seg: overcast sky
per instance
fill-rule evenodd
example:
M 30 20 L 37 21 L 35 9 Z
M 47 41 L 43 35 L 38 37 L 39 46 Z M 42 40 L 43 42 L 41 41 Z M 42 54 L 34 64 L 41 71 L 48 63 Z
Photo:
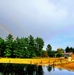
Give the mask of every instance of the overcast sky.
M 20 37 L 26 37 L 30 35 L 34 36 L 36 39 L 36 37 L 40 37 L 44 40 L 45 44 L 44 50 L 45 48 L 46 50 L 46 46 L 47 44 L 51 44 L 51 45 L 54 51 L 55 50 L 58 48 L 66 48 L 67 46 L 74 47 L 74 0 L 0 0 L 0 37 L 1 37 L 5 38 L 9 33 L 13 35 L 15 37 L 19 36 Z

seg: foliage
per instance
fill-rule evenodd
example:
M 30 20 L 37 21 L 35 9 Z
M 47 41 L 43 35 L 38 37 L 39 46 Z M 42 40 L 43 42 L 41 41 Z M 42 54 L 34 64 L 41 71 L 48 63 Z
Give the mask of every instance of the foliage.
M 48 55 L 47 51 L 42 50 L 42 57 L 48 57 Z
M 13 56 L 13 36 L 10 34 L 9 34 L 6 39 L 5 42 L 5 47 L 6 47 L 4 52 L 4 56 L 9 56 L 9 57 Z
M 46 51 L 44 51 L 42 50 L 44 45 L 44 43 L 43 39 L 39 37 L 35 38 L 31 35 L 27 37 L 20 37 L 22 38 L 17 37 L 15 40 L 13 37 L 14 36 L 10 34 L 5 38 L 7 39 L 4 39 L 0 37 L 0 57 L 4 57 L 2 56 L 9 57 L 18 57 L 25 58 L 23 57 L 27 58 L 36 57 L 42 57 L 40 56 L 45 57 L 51 56 L 49 57 L 55 57 L 56 54 L 57 57 L 64 56 L 62 55 L 64 51 L 62 48 L 58 49 L 56 50 L 58 51 L 54 51 L 53 52 L 52 47 L 49 43 L 47 46 Z M 70 47 L 67 46 L 65 50 L 67 52 L 73 52 L 74 54 L 74 48 Z
M 61 48 L 58 48 L 57 51 L 57 55 L 55 56 L 59 57 L 62 57 L 64 52 L 65 51 Z
M 35 44 L 36 48 L 35 46 L 36 50 L 36 54 L 37 56 L 41 56 L 42 54 L 42 49 L 44 45 L 44 42 L 42 38 L 37 37 L 35 40 Z
M 5 47 L 4 41 L 0 36 L 0 56 L 3 56 L 4 55 L 4 51 Z
M 5 48 L 4 56 L 9 57 L 11 56 L 11 51 L 8 47 L 6 50 Z
M 35 51 L 35 45 L 34 38 L 31 34 L 28 38 L 28 47 L 27 47 L 30 53 L 30 57 L 33 57 L 35 54 L 34 55 Z
M 67 46 L 65 50 L 66 52 L 70 52 L 74 53 L 74 48 Z
M 50 52 L 51 50 L 52 52 L 52 48 L 50 44 L 48 44 L 46 50 Z
M 29 58 L 30 56 L 30 51 L 29 50 L 25 50 L 24 58 L 25 56 L 25 58 Z
M 52 52 L 52 48 L 50 44 L 48 44 L 46 49 L 49 56 L 51 56 L 52 53 L 50 52 Z
M 57 53 L 56 57 L 62 57 L 64 55 L 61 53 Z
M 64 50 L 62 48 L 58 48 L 57 51 L 59 53 L 64 53 Z
M 51 51 L 49 54 L 50 57 L 55 57 L 56 51 Z
M 1 38 L 0 39 L 0 56 L 13 57 L 22 57 L 20 58 L 26 57 L 27 58 L 41 56 L 42 54 L 42 49 L 44 45 L 43 39 L 38 37 L 35 39 L 33 39 L 35 38 L 31 35 L 25 38 L 24 37 L 20 38 L 18 36 L 15 40 L 13 37 L 13 35 L 9 34 L 6 38 L 5 40 Z

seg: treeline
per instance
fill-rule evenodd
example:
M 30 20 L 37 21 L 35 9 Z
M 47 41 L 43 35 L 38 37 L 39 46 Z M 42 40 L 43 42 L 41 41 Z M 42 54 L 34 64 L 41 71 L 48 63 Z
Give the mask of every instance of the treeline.
M 63 54 L 64 52 L 69 53 L 70 52 L 74 54 L 74 48 L 72 47 L 67 46 L 65 49 L 59 48 L 56 50 L 52 50 L 52 46 L 49 44 L 48 44 L 46 49 L 47 50 L 43 52 L 44 54 L 43 55 L 51 57 L 61 57 L 65 55 Z
M 70 52 L 74 53 L 74 48 L 72 47 L 67 46 L 65 50 L 66 52 Z
M 24 37 L 20 38 L 18 36 L 15 40 L 13 37 L 14 36 L 10 34 L 5 38 L 7 39 L 4 39 L 0 37 L 0 57 L 17 57 L 26 58 L 33 57 L 42 56 L 42 49 L 44 45 L 44 43 L 43 39 L 38 37 L 36 38 L 35 38 L 31 35 L 25 38 Z
M 46 50 L 43 50 L 44 44 L 44 43 L 43 39 L 39 37 L 35 38 L 31 35 L 27 37 L 24 38 L 24 37 L 19 38 L 18 36 L 15 40 L 13 37 L 14 36 L 10 34 L 5 38 L 7 39 L 4 39 L 0 37 L 0 57 L 10 57 L 14 58 L 17 57 L 24 58 L 39 57 L 59 57 L 63 56 L 63 53 L 66 52 L 70 52 L 74 53 L 74 48 L 70 47 L 66 47 L 65 49 L 59 48 L 56 50 L 52 50 L 52 47 L 49 43 L 47 46 Z
M 51 57 L 62 57 L 64 52 L 64 49 L 60 48 L 59 48 L 56 50 L 52 50 L 52 46 L 49 44 L 48 43 L 46 50 L 48 56 Z

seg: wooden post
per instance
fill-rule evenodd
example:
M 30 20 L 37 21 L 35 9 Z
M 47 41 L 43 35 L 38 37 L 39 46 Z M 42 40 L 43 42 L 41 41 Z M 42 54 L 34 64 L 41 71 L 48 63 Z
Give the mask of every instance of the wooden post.
M 30 61 L 30 64 L 32 64 L 32 61 Z
M 9 59 L 9 63 L 10 65 L 10 61 Z
M 42 64 L 42 59 L 40 63 Z
M 62 64 L 62 59 L 60 59 L 60 63 Z
M 50 63 L 50 60 L 47 62 Z

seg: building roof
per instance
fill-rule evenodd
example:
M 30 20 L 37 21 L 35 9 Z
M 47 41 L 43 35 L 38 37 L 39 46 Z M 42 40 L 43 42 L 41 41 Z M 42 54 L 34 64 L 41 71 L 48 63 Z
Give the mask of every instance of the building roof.
M 64 52 L 66 53 L 62 53 L 65 54 L 72 54 L 72 52 Z

